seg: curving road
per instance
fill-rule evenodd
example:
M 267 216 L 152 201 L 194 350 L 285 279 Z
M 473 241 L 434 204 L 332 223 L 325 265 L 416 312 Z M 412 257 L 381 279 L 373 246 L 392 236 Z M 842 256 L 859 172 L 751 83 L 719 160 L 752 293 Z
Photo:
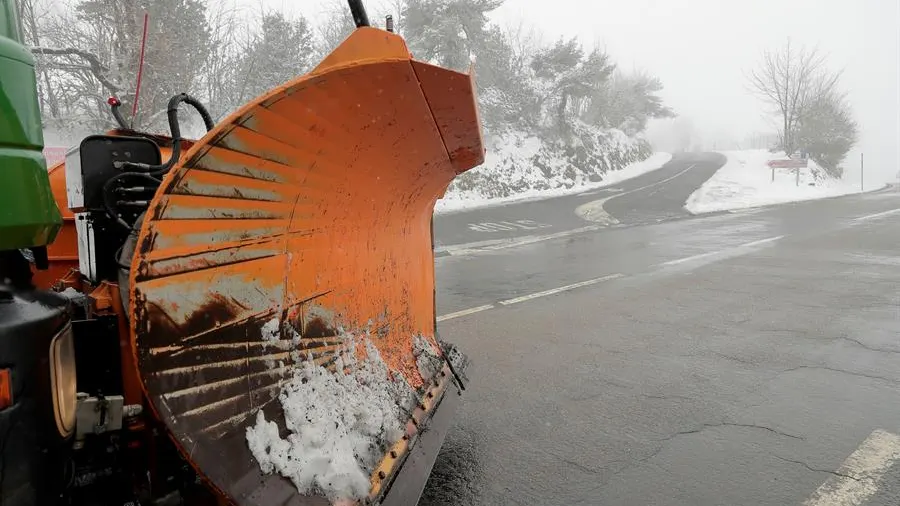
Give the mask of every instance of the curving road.
M 661 168 L 611 186 L 578 194 L 535 201 L 529 201 L 436 216 L 434 221 L 436 250 L 441 256 L 450 250 L 510 241 L 518 238 L 557 234 L 586 227 L 626 226 L 691 216 L 683 207 L 688 196 L 705 182 L 726 161 L 722 155 L 711 153 L 687 153 L 677 155 Z M 599 220 L 579 215 L 576 211 L 583 206 L 606 209 L 612 220 Z
M 678 201 L 709 173 L 710 160 L 658 186 L 659 192 L 640 190 L 605 202 L 603 209 L 620 223 L 588 228 L 574 210 L 600 195 L 586 195 L 520 205 L 521 215 L 544 209 L 548 228 L 539 232 L 506 230 L 501 242 L 475 241 L 445 217 L 436 218 L 436 235 L 451 244 L 469 244 L 437 259 L 439 331 L 473 357 L 468 394 L 440 455 L 420 505 L 777 505 L 898 504 L 900 493 L 900 407 L 900 249 L 900 191 L 888 191 L 739 212 L 692 217 L 676 214 Z M 687 168 L 688 160 L 679 159 L 647 176 L 643 185 L 621 184 L 622 193 L 666 179 Z M 471 213 L 471 218 L 508 221 L 518 216 L 509 207 Z
M 656 173 L 661 174 L 672 174 L 657 184 L 648 184 L 609 199 L 604 205 L 605 211 L 620 223 L 631 224 L 651 223 L 691 216 L 684 208 L 685 203 L 689 196 L 713 175 L 725 162 L 724 155 L 713 153 L 679 155 Z

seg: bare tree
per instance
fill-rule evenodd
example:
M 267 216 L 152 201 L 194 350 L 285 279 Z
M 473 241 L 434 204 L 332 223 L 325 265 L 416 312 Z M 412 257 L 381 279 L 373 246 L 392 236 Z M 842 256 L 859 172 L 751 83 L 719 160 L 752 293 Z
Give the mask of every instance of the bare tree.
M 138 115 L 132 119 L 136 128 L 167 132 L 165 112 L 169 97 L 180 92 L 197 93 L 197 85 L 201 84 L 201 70 L 210 50 L 210 36 L 204 3 L 200 0 L 79 0 L 64 4 L 43 19 L 25 23 L 33 25 L 32 50 L 44 75 L 41 99 L 54 109 L 44 115 L 45 124 L 65 130 L 80 126 L 93 130 L 103 130 L 112 124 L 106 98 L 115 94 L 128 107 L 136 101 L 136 80 L 144 14 L 149 14 L 148 33 Z M 20 0 L 23 6 L 36 10 L 32 0 Z M 31 17 L 26 9 L 26 19 Z
M 210 113 L 216 122 L 239 107 L 242 103 L 239 94 L 235 92 L 242 88 L 245 76 L 238 75 L 237 64 L 240 55 L 251 35 L 248 31 L 245 11 L 237 7 L 235 0 L 210 4 L 207 16 L 210 30 L 210 51 L 203 66 L 202 79 L 205 90 L 205 98 Z
M 506 25 L 504 32 L 507 44 L 510 48 L 511 56 L 510 66 L 514 72 L 520 73 L 525 71 L 530 63 L 535 54 L 539 51 L 544 44 L 541 33 L 532 25 L 526 25 L 524 19 L 520 18 L 518 21 Z
M 785 45 L 778 49 L 764 51 L 760 65 L 749 74 L 748 79 L 752 90 L 777 109 L 781 120 L 781 144 L 786 153 L 790 154 L 798 147 L 795 138 L 795 134 L 806 110 L 820 97 L 834 91 L 840 74 L 831 72 L 825 67 L 826 57 L 815 48 L 796 47 L 789 38 Z
M 355 24 L 351 14 L 345 3 L 340 0 L 330 0 L 324 7 L 325 17 L 316 28 L 318 35 L 317 46 L 318 60 L 324 57 L 346 39 L 355 28 Z M 370 15 L 370 19 L 377 19 Z
M 101 62 L 98 56 L 90 52 L 76 48 L 55 48 L 33 47 L 30 49 L 34 55 L 52 55 L 77 56 L 86 62 L 93 76 L 111 93 L 115 94 L 121 91 L 121 87 L 110 80 L 107 75 L 111 70 Z
M 25 39 L 25 43 L 37 47 L 41 46 L 40 28 L 50 10 L 49 6 L 42 0 L 16 0 L 17 9 L 20 14 Z M 61 113 L 58 99 L 50 82 L 50 78 L 47 68 L 38 59 L 35 63 L 35 69 L 38 79 L 39 103 L 44 114 L 54 118 L 59 118 Z

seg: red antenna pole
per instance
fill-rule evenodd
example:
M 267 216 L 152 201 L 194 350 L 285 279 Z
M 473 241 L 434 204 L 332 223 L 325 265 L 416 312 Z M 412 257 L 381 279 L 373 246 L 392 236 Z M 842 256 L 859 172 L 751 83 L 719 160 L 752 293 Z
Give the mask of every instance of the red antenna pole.
M 139 63 L 135 92 L 135 97 L 133 103 L 131 119 L 131 127 L 134 128 L 134 122 L 137 112 L 142 75 L 147 37 L 148 24 L 149 14 L 145 12 L 143 23 L 143 31 L 141 43 Z

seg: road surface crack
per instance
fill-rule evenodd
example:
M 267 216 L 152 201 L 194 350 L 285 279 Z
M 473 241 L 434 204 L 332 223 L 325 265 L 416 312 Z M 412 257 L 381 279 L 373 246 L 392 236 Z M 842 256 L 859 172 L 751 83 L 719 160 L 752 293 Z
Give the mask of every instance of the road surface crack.
M 862 377 L 870 379 L 875 379 L 895 384 L 900 383 L 898 380 L 882 376 L 849 371 L 842 369 L 827 366 L 813 365 L 802 365 L 784 370 L 779 373 L 780 374 L 796 371 L 802 369 L 818 369 L 841 373 L 853 376 Z
M 755 424 L 747 424 L 726 422 L 711 424 L 706 422 L 699 427 L 694 429 L 684 431 L 680 431 L 658 441 L 668 441 L 678 436 L 699 433 L 709 428 L 724 427 L 731 427 L 754 428 L 768 431 L 774 434 L 794 439 L 805 440 L 804 437 L 788 433 L 766 426 Z
M 675 394 L 668 395 L 654 394 L 639 394 L 643 397 L 648 399 L 663 400 L 671 400 L 675 399 L 686 400 L 693 400 L 693 398 L 686 396 Z
M 836 339 L 845 340 L 853 343 L 869 351 L 887 353 L 900 354 L 900 350 L 889 349 L 873 347 L 866 344 L 854 338 L 847 336 L 842 335 L 835 338 Z
M 597 475 L 601 475 L 603 471 L 596 469 L 592 468 L 584 465 L 576 461 L 566 458 L 555 453 L 547 450 L 541 450 L 545 453 L 562 462 L 582 471 L 586 473 Z
M 773 456 L 780 460 L 787 462 L 798 464 L 803 466 L 807 469 L 813 472 L 818 472 L 825 473 L 840 477 L 852 479 L 856 481 L 861 481 L 861 479 L 856 477 L 835 471 L 824 469 L 814 468 L 808 464 L 802 461 L 789 459 L 773 454 Z
M 733 361 L 743 364 L 748 365 L 757 365 L 756 363 L 750 360 L 745 359 L 738 357 L 722 353 L 714 352 L 713 354 L 722 358 Z

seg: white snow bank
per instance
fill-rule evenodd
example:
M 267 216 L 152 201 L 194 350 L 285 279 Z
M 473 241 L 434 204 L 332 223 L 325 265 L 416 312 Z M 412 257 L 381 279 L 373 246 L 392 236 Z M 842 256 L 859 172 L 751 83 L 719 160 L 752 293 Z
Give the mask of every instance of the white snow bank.
M 781 203 L 830 197 L 859 192 L 859 186 L 829 176 L 810 159 L 808 168 L 800 169 L 799 186 L 797 182 L 795 169 L 775 169 L 775 180 L 772 182 L 772 170 L 766 165 L 769 160 L 786 158 L 784 153 L 771 153 L 766 150 L 748 150 L 723 152 L 727 159 L 726 164 L 688 198 L 685 207 L 692 214 L 754 207 Z
M 542 199 L 577 193 L 614 184 L 659 168 L 671 159 L 672 154 L 660 152 L 640 155 L 639 142 L 616 130 L 599 133 L 594 147 L 565 155 L 566 148 L 546 144 L 536 137 L 514 132 L 493 139 L 487 149 L 484 164 L 461 176 L 435 205 L 435 213 L 441 214 L 473 208 L 506 204 L 517 201 Z M 573 167 L 573 158 L 593 158 L 585 161 L 586 168 Z M 642 157 L 646 159 L 629 163 Z M 458 182 L 467 178 L 472 181 Z
M 332 501 L 364 498 L 370 489 L 369 476 L 381 457 L 389 447 L 403 436 L 406 422 L 416 401 L 416 393 L 403 375 L 389 369 L 367 335 L 360 338 L 343 334 L 348 343 L 346 352 L 340 356 L 333 372 L 308 360 L 300 360 L 294 368 L 293 375 L 282 387 L 279 399 L 284 411 L 287 437 L 281 438 L 277 423 L 266 419 L 262 411 L 257 412 L 256 424 L 247 428 L 246 437 L 251 452 L 265 474 L 276 472 L 291 480 L 302 494 L 323 494 Z M 423 338 L 417 338 L 415 348 L 419 356 L 419 368 L 424 374 L 433 367 L 427 355 L 438 356 L 432 346 Z M 354 353 L 358 345 L 364 346 L 367 358 L 359 361 Z

